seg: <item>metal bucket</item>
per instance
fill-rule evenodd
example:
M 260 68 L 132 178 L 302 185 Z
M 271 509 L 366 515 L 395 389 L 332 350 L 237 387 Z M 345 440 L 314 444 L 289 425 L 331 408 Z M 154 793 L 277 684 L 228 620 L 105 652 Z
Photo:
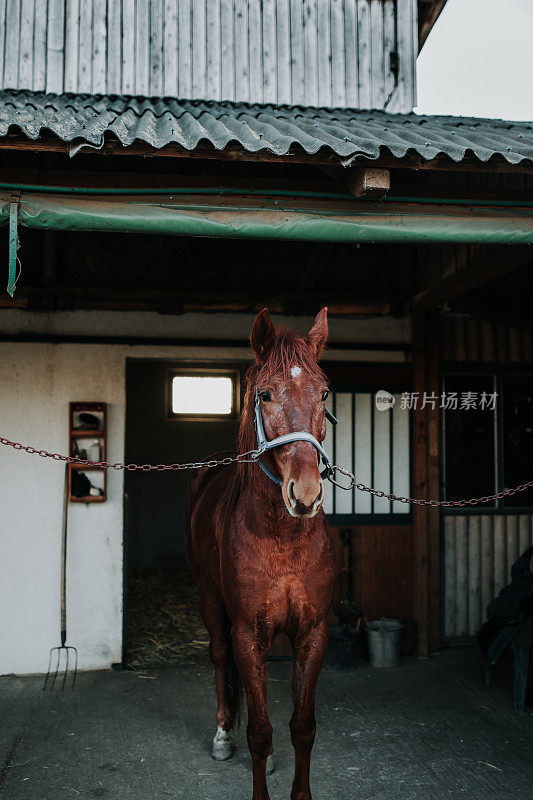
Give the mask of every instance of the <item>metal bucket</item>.
M 394 619 L 389 619 L 384 617 L 379 620 L 367 622 L 364 627 L 367 632 L 368 647 L 370 664 L 375 667 L 386 668 L 400 665 L 401 633 L 405 626 L 400 620 Z

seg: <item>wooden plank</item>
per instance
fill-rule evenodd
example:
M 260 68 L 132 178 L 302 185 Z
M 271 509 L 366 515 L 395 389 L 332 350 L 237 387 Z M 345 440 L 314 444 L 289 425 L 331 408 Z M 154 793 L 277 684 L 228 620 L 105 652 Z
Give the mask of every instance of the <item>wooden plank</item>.
M 175 0 L 166 0 L 164 12 L 163 55 L 164 55 L 163 70 L 164 79 L 163 86 L 164 96 L 179 96 L 178 85 L 178 8 Z
M 346 103 L 348 107 L 356 108 L 358 104 L 358 47 L 357 24 L 357 0 L 344 0 L 344 39 Z
M 221 38 L 222 42 L 221 51 L 221 84 L 222 100 L 235 101 L 235 70 L 234 47 L 235 36 L 234 19 L 233 0 L 221 0 Z
M 469 597 L 468 588 L 468 518 L 465 516 L 455 516 L 456 542 L 456 589 L 455 612 L 455 635 L 460 637 L 467 636 L 469 611 L 468 604 Z
M 277 98 L 276 102 L 279 104 L 288 104 L 292 102 L 291 95 L 291 66 L 290 17 L 289 0 L 277 0 L 276 7 L 276 48 L 277 54 L 276 58 L 277 62 Z
M 263 71 L 263 101 L 266 103 L 277 103 L 277 58 L 276 25 L 276 0 L 263 0 L 261 17 L 262 35 Z
M 354 472 L 358 481 L 368 486 L 372 484 L 372 436 L 371 415 L 372 395 L 368 393 L 357 393 L 355 400 L 354 452 Z M 370 494 L 356 491 L 354 499 L 354 514 L 361 514 L 371 513 L 372 507 L 372 500 Z
M 455 516 L 451 515 L 444 518 L 444 630 L 445 637 L 455 637 L 456 605 L 457 590 L 456 583 L 456 566 L 457 558 L 456 553 Z
M 405 113 L 412 110 L 416 96 L 416 78 L 415 74 L 416 48 L 413 38 L 413 26 L 416 19 L 416 4 L 411 0 L 397 0 L 396 6 L 397 22 L 398 81 L 398 87 L 400 95 L 395 111 Z
M 353 547 L 354 561 L 354 600 L 369 619 L 378 619 L 384 616 L 402 619 L 408 623 L 402 638 L 402 652 L 413 652 L 413 576 L 412 572 L 413 556 L 413 534 L 411 525 L 351 526 L 354 533 Z
M 417 651 L 420 656 L 427 655 L 429 650 L 428 608 L 429 574 L 428 527 L 428 507 L 415 505 L 413 509 L 413 585 L 414 597 L 413 601 L 414 615 L 417 631 Z M 422 499 L 427 498 L 427 441 L 426 414 L 419 404 L 413 412 L 413 496 Z M 425 352 L 426 324 L 425 315 L 416 313 L 413 317 L 413 390 L 421 398 L 427 390 L 426 377 L 426 356 Z
M 0 0 L 0 79 L 2 87 L 6 86 L 4 78 L 4 62 L 5 44 L 6 22 L 6 0 Z
M 93 35 L 93 0 L 86 0 L 80 4 L 79 43 L 78 92 L 92 93 L 92 68 L 93 64 L 92 59 Z
M 164 0 L 151 0 L 150 5 L 150 35 L 149 58 L 149 88 L 150 96 L 159 97 L 163 94 L 163 24 Z
M 210 99 L 220 100 L 222 98 L 221 91 L 221 7 L 220 0 L 210 0 L 206 5 L 206 34 L 207 38 L 206 65 L 207 72 L 206 77 L 206 96 Z
M 351 167 L 345 170 L 344 181 L 348 189 L 355 197 L 368 198 L 380 198 L 385 196 L 390 189 L 390 170 L 355 167 Z
M 235 48 L 234 52 L 235 64 L 235 100 L 239 102 L 242 101 L 249 101 L 250 97 L 249 70 L 249 59 L 248 50 L 249 46 L 248 31 L 248 5 L 247 0 L 234 0 L 234 14 Z
M 136 60 L 135 51 L 135 0 L 122 0 L 122 56 L 121 91 L 126 94 L 135 94 L 135 64 Z
M 192 64 L 192 94 L 193 98 L 205 98 L 206 86 L 206 65 L 207 61 L 206 46 L 206 9 L 204 0 L 196 0 L 192 4 L 192 48 L 191 52 Z
M 353 392 L 338 392 L 336 396 L 335 415 L 340 422 L 335 428 L 335 437 L 336 441 L 335 452 L 335 463 L 342 465 L 347 465 L 350 470 L 353 462 L 352 404 L 354 397 Z M 353 492 L 335 487 L 335 514 L 353 514 Z
M 136 0 L 135 39 L 135 93 L 139 95 L 149 96 L 150 81 L 149 80 L 149 52 L 150 30 L 150 17 L 149 0 Z
M 317 0 L 303 0 L 303 28 L 304 46 L 303 50 L 304 60 L 304 103 L 307 105 L 318 105 L 318 56 L 317 49 L 318 45 L 317 34 Z
M 489 602 L 495 597 L 494 576 L 494 529 L 493 525 L 494 517 L 490 515 L 485 514 L 481 516 L 481 546 L 482 550 L 481 563 L 481 622 L 484 622 L 486 608 Z
M 493 585 L 493 597 L 497 596 L 500 591 L 507 583 L 507 567 L 505 541 L 505 516 L 498 514 L 493 517 L 494 539 Z
M 22 0 L 21 5 L 20 51 L 19 56 L 19 66 L 18 83 L 18 88 L 33 89 L 33 59 L 34 45 L 33 41 L 34 33 L 35 0 Z
M 191 0 L 180 0 L 178 7 L 178 73 L 179 97 L 188 99 L 193 96 L 192 89 L 192 15 Z
M 401 409 L 401 394 L 394 394 L 395 401 L 392 412 L 392 440 L 393 444 L 392 463 L 392 492 L 398 496 L 410 496 L 410 475 L 411 471 L 410 462 L 410 443 L 409 436 L 410 430 L 409 409 Z M 404 513 L 410 513 L 410 507 L 406 504 L 393 500 L 392 509 L 393 514 Z
M 107 84 L 107 7 L 106 0 L 93 0 L 93 64 L 92 91 L 96 93 L 103 94 L 108 91 Z M 115 48 L 119 40 L 118 40 L 114 44 Z
M 358 0 L 357 4 L 358 46 L 358 88 L 359 108 L 364 109 L 371 109 L 371 90 L 371 35 L 370 4 L 369 0 Z
M 468 634 L 472 636 L 476 634 L 480 627 L 481 607 L 481 534 L 480 517 L 477 515 L 471 515 L 468 519 L 469 523 L 468 528 L 468 626 L 467 630 Z
M 6 88 L 17 88 L 18 84 L 19 53 L 20 37 L 20 0 L 7 0 L 5 30 L 5 52 L 4 65 L 3 86 Z
M 107 53 L 106 76 L 106 92 L 113 94 L 121 94 L 121 88 L 122 45 L 122 32 L 121 3 L 116 1 L 109 3 L 107 13 Z
M 394 67 L 393 59 L 397 61 L 396 24 L 396 7 L 395 0 L 384 0 L 383 9 L 383 44 L 384 66 L 384 83 L 383 87 L 384 91 L 383 106 L 386 108 L 397 84 L 397 76 Z
M 330 10 L 331 0 L 325 2 L 317 2 L 317 38 L 318 56 L 317 60 L 318 82 L 318 90 L 317 99 L 312 103 L 327 107 L 332 106 L 332 90 L 331 65 L 332 53 L 331 47 Z
M 47 61 L 46 84 L 46 91 L 49 92 L 61 93 L 63 91 L 64 47 L 65 42 L 64 35 L 64 17 L 65 11 L 64 4 L 64 0 L 49 0 L 48 6 L 47 45 Z
M 290 0 L 290 55 L 291 77 L 291 103 L 298 105 L 304 104 L 305 100 L 305 72 L 304 49 L 303 6 L 303 0 Z
M 262 57 L 263 43 L 263 28 L 261 16 L 261 6 L 259 0 L 248 0 L 247 4 L 248 12 L 248 22 L 247 26 L 248 34 L 248 61 L 249 77 L 248 98 L 253 102 L 263 103 L 263 61 Z M 273 34 L 275 38 L 275 22 L 274 24 Z
M 331 0 L 331 34 L 330 38 L 331 44 L 331 102 L 333 106 L 344 107 L 346 104 L 346 75 L 345 71 L 346 59 L 346 52 L 344 24 L 344 0 Z
M 309 164 L 321 166 L 339 167 L 341 159 L 325 147 L 315 154 L 308 154 L 296 146 L 286 154 L 278 155 L 267 151 L 249 152 L 239 145 L 230 144 L 221 151 L 208 144 L 200 144 L 193 151 L 175 144 L 169 144 L 159 150 L 143 142 L 138 142 L 126 147 L 109 135 L 102 150 L 86 150 L 83 154 L 110 155 L 150 155 L 160 157 L 177 157 L 233 161 L 296 164 Z M 390 168 L 399 169 L 461 171 L 475 172 L 479 170 L 484 171 L 503 172 L 518 171 L 525 174 L 533 170 L 533 165 L 513 165 L 496 163 L 488 166 L 469 162 L 456 164 L 450 160 L 449 165 L 445 167 L 440 161 L 426 163 L 410 157 L 399 159 L 383 156 L 375 160 L 357 157 L 353 163 L 362 166 Z M 38 140 L 32 140 L 18 134 L 10 134 L 0 139 L 0 149 L 57 152 L 68 152 L 70 145 L 55 136 L 44 133 Z
M 413 309 L 426 310 L 435 307 L 445 301 L 461 295 L 523 266 L 533 260 L 533 255 L 530 246 L 499 247 L 494 245 L 489 252 L 482 255 L 467 267 L 452 274 L 417 295 L 413 301 Z
M 391 447 L 390 443 L 391 429 L 391 413 L 390 409 L 382 411 L 377 409 L 374 403 L 374 432 L 373 455 L 374 467 L 371 485 L 387 493 L 391 491 Z M 389 514 L 391 510 L 391 501 L 385 498 L 374 497 L 374 514 Z
M 371 0 L 370 7 L 371 49 L 371 100 L 372 108 L 383 108 L 385 98 L 384 89 L 384 42 L 383 11 L 383 0 Z
M 75 93 L 78 91 L 79 58 L 79 51 L 80 47 L 79 38 L 80 8 L 79 0 L 66 0 L 65 11 L 65 54 L 64 77 L 64 91 Z M 120 87 L 116 91 L 120 91 Z

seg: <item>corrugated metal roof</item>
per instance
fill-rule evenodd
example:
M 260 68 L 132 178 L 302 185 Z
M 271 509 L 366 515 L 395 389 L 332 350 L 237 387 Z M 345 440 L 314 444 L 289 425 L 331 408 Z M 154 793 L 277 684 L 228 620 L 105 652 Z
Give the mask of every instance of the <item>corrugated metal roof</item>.
M 91 95 L 50 94 L 26 91 L 5 90 L 0 92 L 0 137 L 19 128 L 26 137 L 35 140 L 47 129 L 66 142 L 84 142 L 101 146 L 105 134 L 114 134 L 125 147 L 139 140 L 159 150 L 171 142 L 193 151 L 200 143 L 208 142 L 221 151 L 229 144 L 239 144 L 248 152 L 269 151 L 277 155 L 287 154 L 293 145 L 298 145 L 309 154 L 314 154 L 322 148 L 328 148 L 344 160 L 359 155 L 377 159 L 384 150 L 398 158 L 413 152 L 428 160 L 443 154 L 458 162 L 471 152 L 484 163 L 497 153 L 513 165 L 533 158 L 533 123 L 459 117 L 427 116 L 347 109 L 308 108 L 237 103 Z

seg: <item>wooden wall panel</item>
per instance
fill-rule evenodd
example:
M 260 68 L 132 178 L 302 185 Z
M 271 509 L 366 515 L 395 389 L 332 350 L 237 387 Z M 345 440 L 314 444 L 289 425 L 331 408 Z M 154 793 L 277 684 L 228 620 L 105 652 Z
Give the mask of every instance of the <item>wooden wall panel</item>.
M 415 76 L 416 45 L 411 34 L 416 24 L 416 0 L 208 0 L 47 0 L 0 0 L 0 85 L 5 88 L 92 93 L 109 93 L 318 106 L 385 108 L 409 112 L 415 104 Z M 392 67 L 391 54 L 402 48 L 397 79 Z
M 384 616 L 401 619 L 407 624 L 403 638 L 403 653 L 412 652 L 414 647 L 413 600 L 413 533 L 411 525 L 369 526 L 349 526 L 353 533 L 354 576 L 353 583 L 354 603 L 360 607 L 368 619 L 378 619 Z M 342 528 L 333 528 L 336 545 L 338 568 L 339 572 L 343 562 L 343 548 L 338 534 Z M 337 580 L 334 605 L 341 599 L 342 592 L 341 579 Z M 329 619 L 335 622 L 333 614 Z

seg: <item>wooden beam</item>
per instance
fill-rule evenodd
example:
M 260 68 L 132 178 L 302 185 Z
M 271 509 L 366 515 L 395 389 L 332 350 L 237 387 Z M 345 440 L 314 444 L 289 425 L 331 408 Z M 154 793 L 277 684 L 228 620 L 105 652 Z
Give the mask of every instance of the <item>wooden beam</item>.
M 345 183 L 349 190 L 355 197 L 360 198 L 378 199 L 384 197 L 390 189 L 390 171 L 386 169 L 366 167 L 352 167 L 346 170 L 345 177 Z
M 421 312 L 431 309 L 453 298 L 466 293 L 474 289 L 523 266 L 533 260 L 533 247 L 526 245 L 519 246 L 495 246 L 488 254 L 484 254 L 474 261 L 424 290 L 415 296 L 412 303 L 412 309 Z
M 219 291 L 213 293 L 183 289 L 110 289 L 103 287 L 32 286 L 18 288 L 13 301 L 8 295 L 0 294 L 0 308 L 25 308 L 31 310 L 84 309 L 128 310 L 155 310 L 162 313 L 179 314 L 193 311 L 204 312 L 256 312 L 267 306 L 274 313 L 286 313 L 296 310 L 300 313 L 315 313 L 327 303 L 329 316 L 344 317 L 369 316 L 387 316 L 391 309 L 391 302 L 382 295 L 352 297 L 348 294 L 329 293 L 277 292 L 271 296 L 258 291 L 239 292 L 235 290 Z
M 218 150 L 210 145 L 200 145 L 192 151 L 171 143 L 160 149 L 155 149 L 142 141 L 126 147 L 116 140 L 108 139 L 101 149 L 88 148 L 82 151 L 83 155 L 89 155 L 197 158 L 207 160 L 294 164 L 308 164 L 342 166 L 342 159 L 328 147 L 324 147 L 314 154 L 308 154 L 302 148 L 295 146 L 287 154 L 278 155 L 265 151 L 254 153 L 249 152 L 239 145 L 229 145 L 223 150 Z M 391 169 L 395 168 L 454 172 L 465 172 L 533 174 L 533 161 L 525 160 L 517 164 L 511 164 L 498 154 L 485 163 L 470 155 L 458 163 L 445 156 L 441 156 L 432 160 L 426 160 L 417 155 L 410 155 L 400 158 L 385 154 L 376 159 L 356 155 L 352 165 Z M 70 144 L 54 136 L 45 136 L 33 141 L 19 135 L 9 135 L 0 139 L 0 149 L 33 152 L 53 152 L 69 154 Z
M 422 499 L 437 499 L 439 495 L 439 420 L 438 398 L 434 409 L 431 402 L 422 407 L 424 394 L 439 397 L 438 352 L 438 332 L 436 314 L 415 313 L 413 317 L 413 391 L 418 398 L 417 404 L 413 411 L 413 496 Z M 439 510 L 423 505 L 414 505 L 413 511 L 413 606 L 417 637 L 417 651 L 420 656 L 427 656 L 429 652 L 437 650 L 440 642 L 439 561 Z
M 447 0 L 432 0 L 431 4 L 428 9 L 426 7 L 421 17 L 419 27 L 418 46 L 419 52 L 420 52 L 439 16 L 443 10 Z

